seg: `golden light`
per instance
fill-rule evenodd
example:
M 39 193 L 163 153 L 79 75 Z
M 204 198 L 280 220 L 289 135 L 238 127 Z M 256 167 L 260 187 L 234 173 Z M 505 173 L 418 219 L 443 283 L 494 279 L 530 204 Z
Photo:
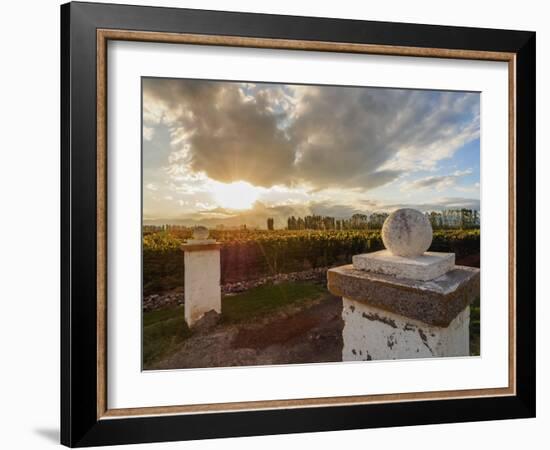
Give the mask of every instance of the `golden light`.
M 227 184 L 225 183 L 217 183 L 212 187 L 212 192 L 215 202 L 220 206 L 225 208 L 242 210 L 251 208 L 260 195 L 261 189 L 243 181 L 239 181 Z

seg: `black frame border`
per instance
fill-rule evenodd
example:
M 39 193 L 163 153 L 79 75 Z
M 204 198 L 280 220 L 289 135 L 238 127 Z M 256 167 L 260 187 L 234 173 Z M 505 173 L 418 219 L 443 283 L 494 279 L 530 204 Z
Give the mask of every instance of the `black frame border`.
M 534 417 L 536 409 L 535 346 L 535 114 L 536 98 L 535 57 L 536 35 L 532 32 L 259 14 L 74 2 L 61 6 L 61 407 L 61 444 L 73 447 L 321 431 Z M 516 371 L 516 395 L 512 396 L 315 407 L 222 413 L 192 414 L 106 419 L 97 419 L 97 295 L 96 156 L 96 29 L 110 29 L 266 38 L 504 52 L 516 54 Z

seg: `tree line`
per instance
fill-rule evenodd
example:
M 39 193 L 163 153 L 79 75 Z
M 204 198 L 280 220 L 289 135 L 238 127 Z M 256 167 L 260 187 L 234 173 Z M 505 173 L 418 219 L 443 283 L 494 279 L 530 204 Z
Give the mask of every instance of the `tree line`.
M 331 216 L 313 215 L 302 217 L 289 216 L 287 220 L 287 230 L 380 230 L 389 214 L 376 212 L 375 213 L 365 214 L 357 213 L 348 218 L 336 218 Z M 463 209 L 450 209 L 439 211 L 433 211 L 425 213 L 434 230 L 443 229 L 478 229 L 480 226 L 480 214 L 478 210 L 462 208 Z M 188 230 L 192 228 L 183 225 L 167 224 L 161 225 L 144 225 L 143 230 L 147 232 Z M 272 231 L 275 229 L 274 222 L 274 218 L 268 217 L 266 225 L 267 230 Z M 246 229 L 246 225 L 242 225 L 240 229 Z
M 300 217 L 290 216 L 287 220 L 287 230 L 378 230 L 382 228 L 384 222 L 389 214 L 387 213 L 381 213 L 361 214 L 357 213 L 346 219 L 337 219 L 331 216 L 311 215 Z M 440 211 L 425 212 L 425 214 L 431 224 L 433 229 L 472 229 L 479 228 L 480 222 L 480 215 L 478 210 L 464 209 L 451 209 Z M 274 230 L 274 222 L 273 218 L 267 218 L 267 230 Z

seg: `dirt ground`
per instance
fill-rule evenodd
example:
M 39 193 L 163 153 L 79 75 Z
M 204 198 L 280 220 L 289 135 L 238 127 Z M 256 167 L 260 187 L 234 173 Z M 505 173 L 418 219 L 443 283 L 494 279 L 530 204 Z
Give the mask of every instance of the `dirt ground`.
M 342 337 L 343 321 L 341 317 L 342 303 L 340 298 L 328 294 L 298 310 L 288 309 L 253 323 L 233 325 L 221 325 L 197 333 L 187 339 L 179 351 L 151 367 L 153 369 L 171 369 L 286 364 L 326 362 L 337 362 L 341 360 L 343 342 Z

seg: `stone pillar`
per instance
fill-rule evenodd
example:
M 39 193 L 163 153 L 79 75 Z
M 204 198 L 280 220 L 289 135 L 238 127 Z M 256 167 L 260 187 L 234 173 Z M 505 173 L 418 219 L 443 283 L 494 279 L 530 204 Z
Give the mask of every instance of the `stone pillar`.
M 331 269 L 327 273 L 329 291 L 343 298 L 342 316 L 344 320 L 342 361 L 402 359 L 436 357 L 469 356 L 469 305 L 479 295 L 480 269 L 454 265 L 454 254 L 430 252 L 425 251 L 431 243 L 431 227 L 420 211 L 406 209 L 397 211 L 388 217 L 381 232 L 387 250 L 354 256 L 352 264 Z
M 198 227 L 194 232 L 193 239 L 188 240 L 182 247 L 184 254 L 185 273 L 184 277 L 185 317 L 188 326 L 194 325 L 203 315 L 212 310 L 221 314 L 221 292 L 220 279 L 221 275 L 220 262 L 220 249 L 221 245 L 212 239 L 208 239 L 208 230 L 204 227 Z

